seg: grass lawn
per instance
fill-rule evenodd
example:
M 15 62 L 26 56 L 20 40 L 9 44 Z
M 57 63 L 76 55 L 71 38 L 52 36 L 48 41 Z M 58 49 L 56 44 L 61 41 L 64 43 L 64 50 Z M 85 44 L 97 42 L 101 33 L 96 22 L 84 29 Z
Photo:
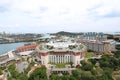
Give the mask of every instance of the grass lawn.
M 44 48 L 41 46 L 39 46 L 39 49 L 42 50 Z
M 68 63 L 51 63 L 49 64 L 55 65 L 56 68 L 65 68 L 66 65 L 71 65 Z
M 88 52 L 85 54 L 85 58 L 95 57 L 97 55 L 94 53 Z
M 82 44 L 81 46 L 80 44 L 80 51 L 83 47 Z

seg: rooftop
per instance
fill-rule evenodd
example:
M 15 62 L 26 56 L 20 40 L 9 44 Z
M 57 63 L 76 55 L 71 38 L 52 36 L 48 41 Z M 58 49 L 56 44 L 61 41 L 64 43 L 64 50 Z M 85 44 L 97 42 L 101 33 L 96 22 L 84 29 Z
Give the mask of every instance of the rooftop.
M 36 49 L 37 51 L 45 53 L 48 52 L 52 51 L 57 52 L 63 52 L 70 51 L 75 52 L 79 52 L 83 51 L 86 47 L 80 43 L 76 43 L 66 42 L 49 42 L 51 43 L 47 43 L 39 45 Z
M 12 60 L 16 60 L 20 59 L 20 58 L 12 53 L 12 51 L 9 51 L 9 52 L 3 55 L 0 55 L 0 64 L 2 64 L 7 63 L 7 62 Z
M 52 42 L 45 44 L 48 45 L 58 48 L 66 48 L 70 46 L 68 45 L 76 45 L 76 43 L 66 42 Z
M 29 45 L 22 46 L 18 48 L 16 49 L 18 50 L 28 48 L 36 47 L 38 45 L 36 44 L 31 44 Z

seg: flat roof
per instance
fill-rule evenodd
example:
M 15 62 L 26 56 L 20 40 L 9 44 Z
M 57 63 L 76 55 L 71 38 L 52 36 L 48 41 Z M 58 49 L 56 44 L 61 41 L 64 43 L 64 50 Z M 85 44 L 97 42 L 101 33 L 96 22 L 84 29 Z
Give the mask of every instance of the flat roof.
M 56 52 L 64 52 L 68 51 L 77 52 L 81 52 L 87 48 L 82 44 L 81 43 L 77 43 L 63 42 L 56 42 L 58 43 L 53 42 L 51 43 L 42 44 L 38 46 L 37 46 L 36 50 L 39 52 L 43 52 L 44 53 L 53 51 Z M 47 45 L 49 48 L 49 46 L 54 48 L 51 49 L 47 48 Z M 71 45 L 73 45 L 73 48 L 68 47 Z M 81 48 L 81 46 L 82 46 L 82 47 Z
M 63 48 L 68 47 L 70 46 L 68 45 L 76 45 L 77 43 L 64 42 L 52 42 L 44 44 L 46 45 L 50 45 L 54 47 L 58 48 L 62 47 L 61 48 L 65 47 Z M 80 44 L 81 44 L 81 43 L 80 42 Z

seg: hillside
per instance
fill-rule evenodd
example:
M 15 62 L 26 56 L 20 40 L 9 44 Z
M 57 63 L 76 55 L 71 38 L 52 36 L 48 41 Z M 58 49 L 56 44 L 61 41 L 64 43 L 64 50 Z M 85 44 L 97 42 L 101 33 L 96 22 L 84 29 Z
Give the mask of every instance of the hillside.
M 84 33 L 77 33 L 69 32 L 62 31 L 58 32 L 50 35 L 60 35 L 71 36 L 75 36 L 83 34 Z

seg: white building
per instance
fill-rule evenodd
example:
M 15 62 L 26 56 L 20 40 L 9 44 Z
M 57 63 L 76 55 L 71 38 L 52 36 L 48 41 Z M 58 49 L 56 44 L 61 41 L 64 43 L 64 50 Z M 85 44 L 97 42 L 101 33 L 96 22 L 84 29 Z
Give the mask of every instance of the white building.
M 48 43 L 39 45 L 36 49 L 36 54 L 35 54 L 37 61 L 38 61 L 42 64 L 46 66 L 50 66 L 47 64 L 54 63 L 68 63 L 72 62 L 74 66 L 79 65 L 80 65 L 80 61 L 84 59 L 85 54 L 86 50 L 86 47 L 84 45 L 76 43 L 66 42 L 50 42 Z

